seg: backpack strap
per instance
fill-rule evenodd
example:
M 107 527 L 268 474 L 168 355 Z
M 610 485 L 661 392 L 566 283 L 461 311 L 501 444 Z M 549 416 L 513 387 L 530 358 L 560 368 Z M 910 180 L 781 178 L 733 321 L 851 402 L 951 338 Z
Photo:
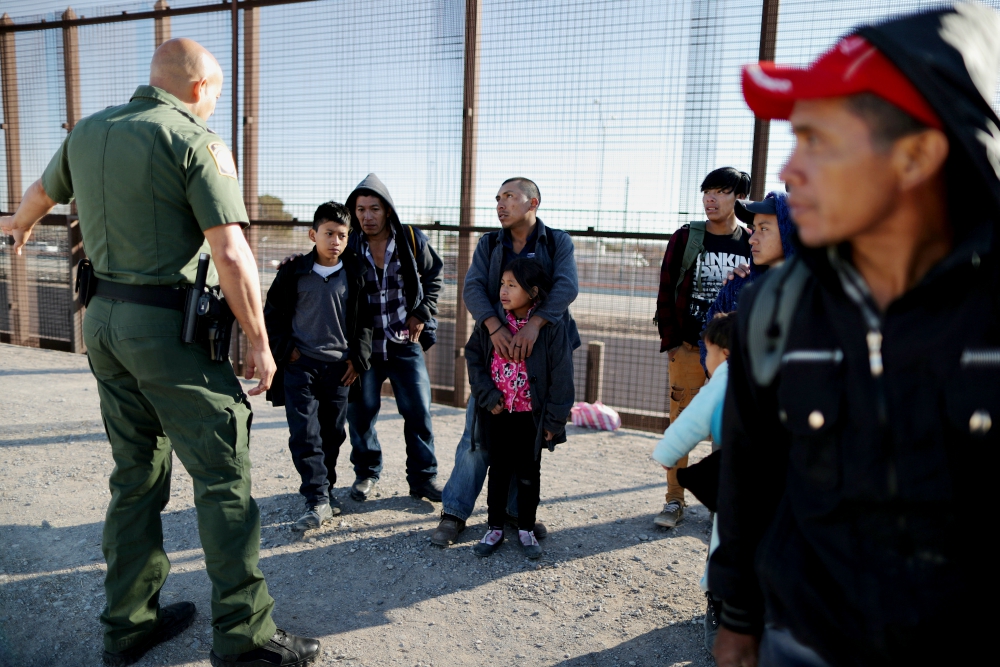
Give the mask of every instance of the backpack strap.
M 707 226 L 707 221 L 697 221 L 689 223 L 689 235 L 682 258 L 680 270 L 675 287 L 674 302 L 680 297 L 680 288 L 687 273 L 695 264 L 698 258 L 704 251 L 704 238 Z M 698 278 L 700 282 L 700 276 Z
M 748 317 L 747 342 L 750 369 L 755 382 L 762 387 L 769 386 L 778 374 L 793 318 L 803 291 L 811 272 L 798 256 L 794 256 L 781 266 L 770 270 L 760 281 L 760 286 Z

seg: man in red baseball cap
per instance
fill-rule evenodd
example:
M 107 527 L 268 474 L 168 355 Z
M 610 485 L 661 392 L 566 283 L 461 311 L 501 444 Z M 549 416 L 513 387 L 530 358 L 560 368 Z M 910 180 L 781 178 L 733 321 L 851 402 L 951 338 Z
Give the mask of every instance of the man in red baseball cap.
M 742 296 L 736 340 L 731 352 L 719 504 L 720 545 L 711 558 L 708 585 L 723 601 L 714 653 L 719 667 L 766 665 L 835 665 L 972 664 L 979 646 L 967 632 L 988 616 L 988 551 L 974 539 L 985 524 L 991 468 L 983 460 L 1000 446 L 1000 384 L 996 380 L 1000 361 L 1000 120 L 992 107 L 1000 65 L 1000 16 L 979 4 L 961 3 L 952 8 L 907 16 L 855 30 L 805 69 L 759 63 L 743 69 L 745 101 L 759 118 L 789 119 L 797 143 L 780 176 L 789 184 L 798 253 Z

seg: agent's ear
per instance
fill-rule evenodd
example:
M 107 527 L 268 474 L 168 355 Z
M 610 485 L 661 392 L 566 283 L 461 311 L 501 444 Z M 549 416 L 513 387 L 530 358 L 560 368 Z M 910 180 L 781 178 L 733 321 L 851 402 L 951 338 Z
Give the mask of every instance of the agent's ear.
M 727 348 L 722 348 L 722 352 L 723 352 L 725 358 L 728 359 L 730 355 L 730 350 Z

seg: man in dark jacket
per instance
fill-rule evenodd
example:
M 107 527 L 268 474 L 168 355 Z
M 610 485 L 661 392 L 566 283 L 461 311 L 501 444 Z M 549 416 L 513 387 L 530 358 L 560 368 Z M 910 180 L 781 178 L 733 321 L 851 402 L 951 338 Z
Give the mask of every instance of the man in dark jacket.
M 749 232 L 736 222 L 735 207 L 738 198 L 746 197 L 750 189 L 750 175 L 731 167 L 724 167 L 710 171 L 701 184 L 703 204 L 707 220 L 685 225 L 675 232 L 668 243 L 662 262 L 655 320 L 661 339 L 660 351 L 669 353 L 669 407 L 671 420 L 676 420 L 705 383 L 706 375 L 700 362 L 699 343 L 701 333 L 705 326 L 707 312 L 715 300 L 729 271 L 750 261 Z M 656 525 L 665 528 L 673 528 L 683 519 L 685 504 L 684 489 L 677 480 L 677 472 L 687 466 L 688 461 L 686 456 L 667 472 L 667 488 L 663 510 L 653 519 Z
M 351 212 L 352 224 L 349 245 L 362 259 L 366 269 L 366 292 L 373 322 L 371 367 L 360 375 L 360 398 L 349 405 L 348 417 L 356 479 L 351 491 L 352 498 L 361 502 L 371 495 L 382 470 L 382 453 L 375 426 L 381 403 L 381 386 L 388 377 L 392 386 L 398 411 L 403 416 L 407 458 L 406 473 L 411 495 L 437 502 L 441 501 L 441 491 L 435 482 L 437 469 L 430 413 L 431 389 L 423 352 L 435 342 L 437 303 L 442 284 L 442 262 L 422 231 L 402 224 L 387 188 L 375 174 L 369 174 L 351 193 L 346 203 Z
M 475 321 L 476 330 L 485 329 L 493 345 L 503 357 L 517 361 L 528 359 L 542 328 L 549 323 L 560 322 L 574 351 L 581 343 L 576 324 L 568 309 L 579 293 L 573 240 L 566 232 L 548 227 L 536 216 L 542 196 L 537 184 L 527 178 L 513 177 L 502 183 L 496 196 L 496 210 L 502 229 L 484 235 L 479 239 L 464 285 L 463 295 L 465 304 Z M 444 491 L 442 520 L 432 536 L 432 543 L 442 547 L 453 543 L 471 515 L 486 478 L 489 465 L 488 451 L 479 442 L 474 426 L 476 408 L 474 396 L 470 398 L 467 408 L 465 429 L 456 451 L 455 464 Z M 547 299 L 523 329 L 514 336 L 503 326 L 497 311 L 500 306 L 500 282 L 503 270 L 509 262 L 518 257 L 534 258 L 541 262 L 554 285 Z M 512 485 L 508 509 L 512 516 L 516 516 L 516 485 Z M 537 522 L 533 533 L 542 539 L 547 533 L 545 526 Z
M 996 228 L 1000 215 L 1000 121 L 992 108 L 1000 59 L 1000 17 L 979 4 L 966 4 L 860 28 L 805 70 L 760 63 L 743 69 L 744 97 L 759 118 L 788 118 L 798 142 L 781 176 L 791 185 L 790 204 L 798 229 L 799 254 L 749 287 L 742 296 L 725 413 L 719 507 L 720 545 L 710 560 L 710 582 L 724 603 L 714 655 L 721 665 L 811 665 L 976 664 L 988 659 L 968 628 L 988 616 L 992 552 L 980 541 L 992 499 L 987 493 L 1000 431 L 992 429 L 992 415 L 1000 415 L 1000 298 L 1000 272 Z

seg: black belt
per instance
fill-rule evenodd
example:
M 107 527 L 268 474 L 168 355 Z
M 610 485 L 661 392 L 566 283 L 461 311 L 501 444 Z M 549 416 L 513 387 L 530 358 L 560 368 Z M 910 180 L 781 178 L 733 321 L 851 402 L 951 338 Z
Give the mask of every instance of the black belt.
M 186 287 L 176 286 L 136 285 L 117 283 L 95 278 L 97 284 L 93 295 L 99 297 L 142 305 L 167 308 L 183 312 L 187 291 Z

